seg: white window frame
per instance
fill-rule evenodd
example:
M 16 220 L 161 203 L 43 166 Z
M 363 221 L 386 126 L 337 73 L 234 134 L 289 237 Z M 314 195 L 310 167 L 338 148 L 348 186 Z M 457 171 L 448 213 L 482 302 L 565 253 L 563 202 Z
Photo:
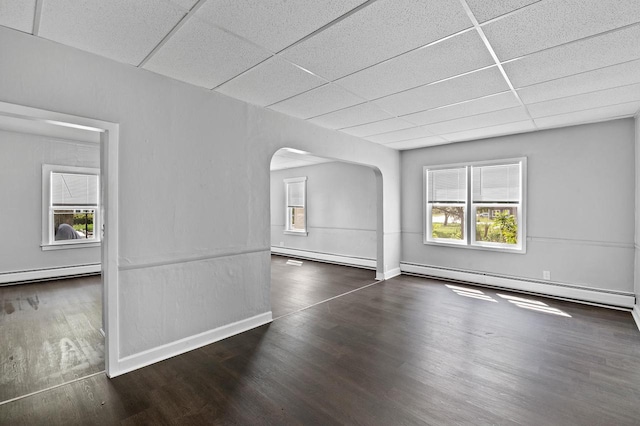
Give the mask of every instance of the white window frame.
M 454 164 L 445 166 L 427 167 L 424 168 L 424 177 L 423 181 L 425 185 L 424 192 L 426 209 L 425 210 L 425 220 L 426 224 L 425 239 L 425 244 L 433 243 L 460 246 L 464 246 L 468 245 L 468 233 L 466 232 L 467 224 L 465 223 L 465 230 L 463 240 L 458 240 L 437 238 L 433 238 L 432 219 L 431 221 L 433 204 L 428 202 L 428 172 L 431 171 L 466 168 L 464 164 Z M 463 204 L 457 203 L 437 203 L 438 206 L 447 207 L 463 207 L 465 211 L 465 222 L 467 221 L 469 207 L 468 196 Z M 468 192 L 469 179 L 468 168 L 465 172 L 466 191 Z
M 462 247 L 466 248 L 524 254 L 526 253 L 526 207 L 527 175 L 527 157 L 522 157 L 495 160 L 450 164 L 423 167 L 424 200 L 423 204 L 424 210 L 424 244 L 431 245 Z M 433 238 L 432 233 L 431 212 L 432 204 L 428 199 L 428 171 L 462 168 L 466 167 L 466 192 L 465 215 L 464 240 L 457 240 L 437 238 Z M 515 164 L 520 163 L 520 198 L 518 203 L 499 203 L 473 202 L 472 198 L 473 190 L 473 167 Z M 476 224 L 477 208 L 489 207 L 491 216 L 494 209 L 502 210 L 515 207 L 517 211 L 518 236 L 516 244 L 499 243 L 476 241 Z
M 102 222 L 101 209 L 101 202 L 100 169 L 95 168 L 42 164 L 42 234 L 41 247 L 43 251 L 49 250 L 70 249 L 97 247 L 101 245 Z M 51 178 L 52 173 L 71 173 L 89 175 L 96 175 L 98 178 L 98 203 L 95 207 L 79 206 L 69 206 L 68 210 L 77 209 L 84 209 L 82 210 L 94 209 L 94 238 L 90 239 L 83 239 L 56 241 L 55 238 L 54 220 L 53 216 Z
M 285 228 L 284 233 L 290 235 L 307 236 L 308 234 L 307 227 L 308 229 L 307 220 L 307 177 L 297 177 L 295 178 L 290 178 L 284 179 L 285 209 Z M 293 229 L 291 219 L 290 208 L 291 208 L 289 200 L 289 185 L 295 183 L 300 183 L 303 182 L 303 203 L 302 207 L 304 210 L 304 219 L 305 227 L 303 230 Z

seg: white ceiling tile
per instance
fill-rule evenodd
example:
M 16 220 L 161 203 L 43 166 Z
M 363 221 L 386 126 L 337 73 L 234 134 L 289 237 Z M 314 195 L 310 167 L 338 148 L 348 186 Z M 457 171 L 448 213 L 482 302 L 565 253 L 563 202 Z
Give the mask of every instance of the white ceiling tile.
M 528 104 L 585 93 L 627 85 L 635 83 L 640 83 L 640 60 L 636 60 L 596 70 L 538 84 L 518 89 L 518 94 L 524 103 Z
M 364 137 L 408 128 L 415 127 L 415 125 L 399 118 L 390 118 L 392 119 L 383 120 L 376 122 L 357 126 L 343 129 L 341 131 L 348 134 L 359 137 Z
M 555 0 L 536 3 L 526 8 L 521 12 L 487 24 L 482 28 L 501 61 L 527 54 L 620 27 L 640 21 L 640 1 L 636 0 Z
M 336 83 L 370 100 L 481 68 L 495 63 L 476 30 L 472 30 L 429 46 L 415 50 L 358 72 L 336 81 Z
M 0 0 L 0 25 L 4 26 L 32 34 L 33 28 L 36 0 Z
M 278 57 L 273 57 L 217 88 L 216 90 L 227 95 L 256 105 L 263 106 L 269 105 L 296 95 L 314 88 L 326 83 L 323 79 L 307 72 Z
M 429 124 L 471 116 L 488 112 L 506 109 L 520 105 L 516 97 L 512 91 L 509 91 L 465 102 L 402 116 L 402 118 L 417 125 L 422 125 Z
M 481 128 L 441 135 L 442 137 L 451 142 L 455 142 L 480 139 L 505 135 L 532 131 L 536 130 L 531 120 Z
M 375 122 L 386 119 L 391 118 L 391 115 L 383 111 L 375 105 L 370 103 L 365 103 L 319 116 L 308 121 L 326 128 L 338 129 L 360 125 L 362 124 Z
M 336 79 L 364 68 L 470 27 L 471 23 L 459 1 L 443 0 L 380 0 L 371 4 L 323 31 L 283 52 L 285 57 L 317 74 L 329 79 Z
M 291 116 L 306 119 L 358 104 L 364 101 L 360 98 L 333 84 L 327 84 L 294 97 L 272 105 L 269 108 Z
M 634 84 L 590 93 L 531 104 L 527 107 L 533 118 L 537 118 L 563 114 L 567 113 L 613 105 L 621 104 L 636 101 L 640 101 L 640 84 Z
M 566 126 L 581 124 L 631 116 L 640 109 L 640 101 L 603 107 L 581 111 L 535 119 L 536 125 L 540 128 L 548 128 Z
M 504 68 L 513 84 L 516 88 L 534 84 L 604 67 L 640 58 L 640 25 L 631 27 L 566 45 L 560 46 L 521 58 L 505 64 Z
M 137 1 L 121 0 L 106 1 L 100 0 L 84 0 L 80 2 L 72 0 L 43 1 L 39 31 L 39 36 L 119 61 L 137 66 L 173 28 L 186 13 L 183 9 L 171 3 L 155 0 L 141 0 Z
M 467 3 L 472 11 L 477 20 L 481 23 L 486 21 L 540 1 L 541 0 L 494 0 L 490 1 L 484 0 L 467 0 Z
M 177 5 L 188 11 L 199 1 L 197 0 L 166 0 Z
M 499 125 L 522 121 L 530 119 L 524 107 L 517 107 L 491 112 L 471 116 L 437 123 L 425 126 L 432 134 L 439 135 L 467 130 Z
M 366 0 L 341 0 L 307 1 L 275 0 L 266 1 L 244 0 L 207 0 L 197 12 L 198 16 L 235 33 L 274 52 L 279 51 L 292 44 L 363 3 Z
M 414 127 L 412 128 L 404 129 L 372 136 L 364 138 L 372 142 L 385 144 L 395 142 L 426 137 L 434 136 L 425 129 L 421 127 Z
M 396 149 L 401 150 L 413 149 L 445 144 L 449 142 L 440 137 L 436 136 L 429 137 L 390 143 L 385 145 L 385 146 Z
M 215 27 L 210 24 L 195 17 L 191 17 L 150 59 L 143 67 L 158 73 L 202 87 L 212 88 L 230 79 L 267 58 L 269 53 L 249 43 Z
M 433 84 L 428 85 L 378 99 L 374 102 L 379 105 L 385 110 L 396 115 L 403 115 L 456 103 L 506 91 L 509 87 L 497 67 L 487 69 Z

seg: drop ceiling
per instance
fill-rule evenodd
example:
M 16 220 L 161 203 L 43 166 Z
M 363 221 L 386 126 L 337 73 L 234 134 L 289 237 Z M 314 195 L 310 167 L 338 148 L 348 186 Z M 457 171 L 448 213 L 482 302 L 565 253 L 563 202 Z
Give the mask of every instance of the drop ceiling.
M 640 0 L 317 0 L 109 0 L 1 0 L 0 25 L 65 44 L 217 92 L 328 128 L 400 150 L 633 116 L 640 111 Z

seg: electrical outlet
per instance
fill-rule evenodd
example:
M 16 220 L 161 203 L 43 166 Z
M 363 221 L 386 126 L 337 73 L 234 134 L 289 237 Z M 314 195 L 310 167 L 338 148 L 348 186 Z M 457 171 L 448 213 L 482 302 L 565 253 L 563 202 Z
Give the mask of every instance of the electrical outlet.
M 550 277 L 550 271 L 543 271 L 543 279 L 548 280 L 552 279 Z
M 280 243 L 281 248 L 282 247 L 284 247 L 284 243 L 282 240 Z

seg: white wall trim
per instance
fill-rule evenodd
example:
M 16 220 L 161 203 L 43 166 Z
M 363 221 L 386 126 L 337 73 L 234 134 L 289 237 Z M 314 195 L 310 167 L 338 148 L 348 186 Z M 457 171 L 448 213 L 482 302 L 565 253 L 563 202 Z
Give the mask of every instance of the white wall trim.
M 637 305 L 634 305 L 632 312 L 632 316 L 635 321 L 636 325 L 640 331 L 640 305 L 636 304 Z
M 376 269 L 376 260 L 374 259 L 356 257 L 319 252 L 287 248 L 275 246 L 271 246 L 271 252 L 274 254 L 289 256 L 323 262 L 359 267 L 369 269 Z
M 377 273 L 376 275 L 376 279 L 381 281 L 390 279 L 397 276 L 401 275 L 401 268 L 395 268 L 380 274 L 382 273 Z
M 182 339 L 163 345 L 129 356 L 119 359 L 115 371 L 110 371 L 108 375 L 112 378 L 149 365 L 190 351 L 241 333 L 271 322 L 272 320 L 272 312 L 271 311 L 261 314 Z
M 3 273 L 0 273 L 0 285 L 4 284 L 26 282 L 39 281 L 57 278 L 100 273 L 101 271 L 101 263 L 93 264 L 65 267 L 51 268 L 24 271 L 19 271 Z
M 489 287 L 495 287 L 575 301 L 602 305 L 612 307 L 632 308 L 635 303 L 635 294 L 590 288 L 557 282 L 542 282 L 525 278 L 500 276 L 476 271 L 467 271 L 401 262 L 401 271 L 438 278 L 467 282 Z

